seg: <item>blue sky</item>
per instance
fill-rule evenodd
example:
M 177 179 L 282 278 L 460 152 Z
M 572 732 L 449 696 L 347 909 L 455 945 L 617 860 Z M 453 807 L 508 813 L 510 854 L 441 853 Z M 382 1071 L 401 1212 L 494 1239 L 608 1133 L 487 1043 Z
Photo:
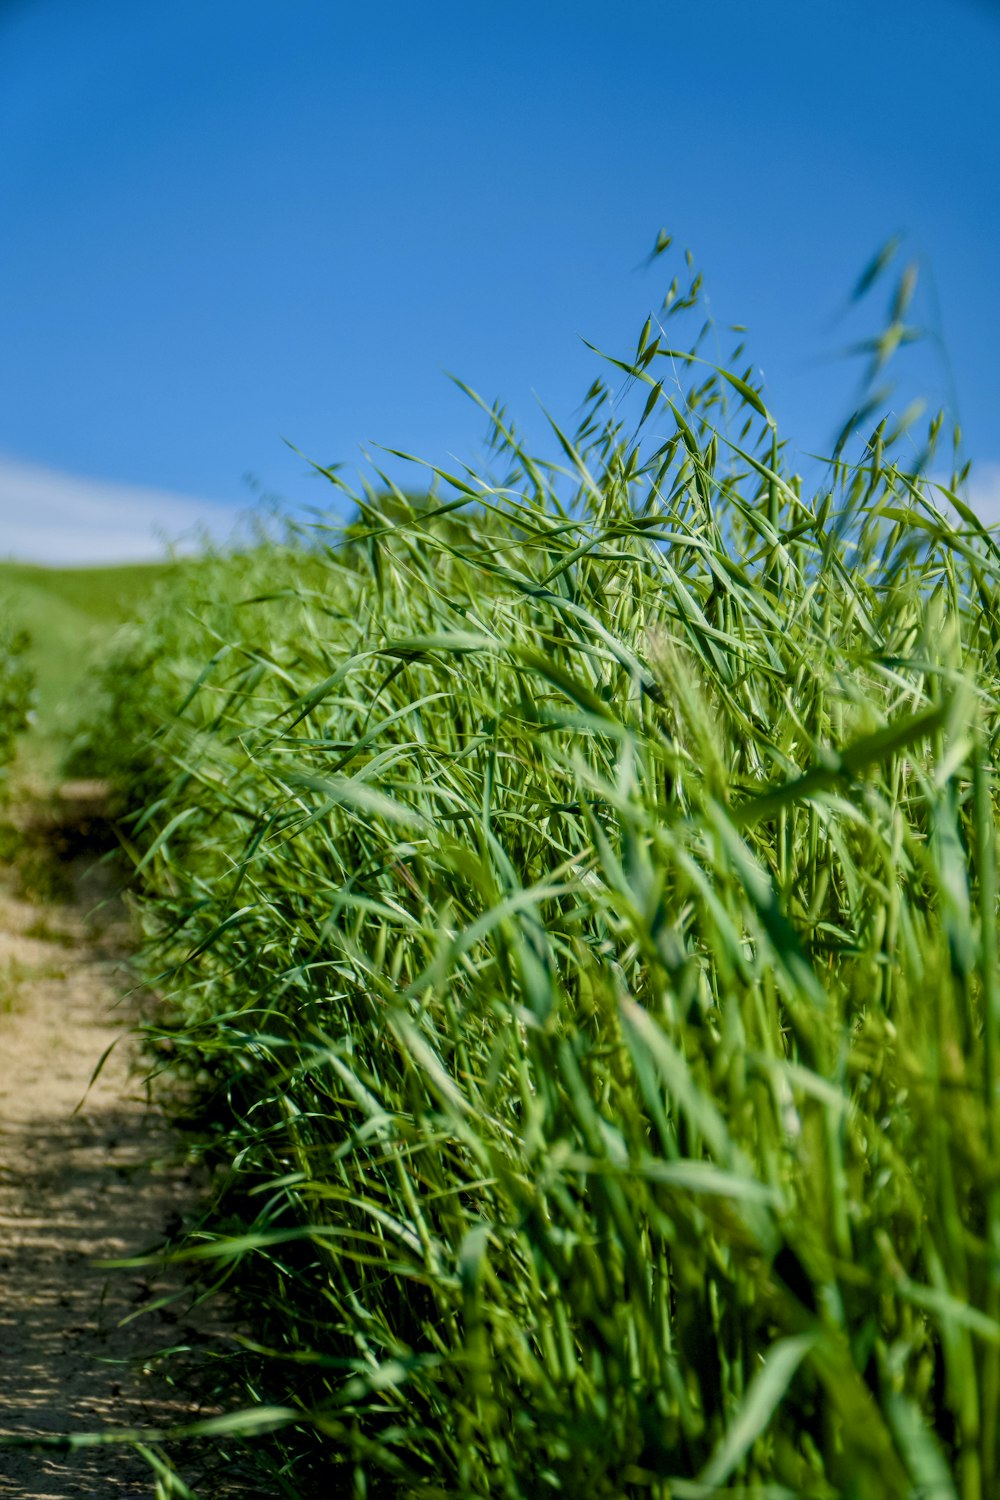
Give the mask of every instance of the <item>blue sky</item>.
M 491 400 L 501 396 L 541 442 L 539 402 L 566 418 L 599 369 L 581 339 L 624 354 L 665 289 L 662 267 L 638 268 L 662 224 L 695 253 L 719 323 L 743 322 L 771 404 L 793 446 L 824 448 L 849 408 L 857 370 L 835 354 L 882 310 L 836 320 L 857 275 L 881 240 L 899 231 L 924 270 L 914 315 L 943 334 L 947 360 L 931 346 L 911 359 L 911 382 L 956 402 L 984 502 L 1000 511 L 1000 277 L 1000 4 L 985 0 L 838 0 L 838 5 L 740 0 L 507 3 L 343 4 L 333 0 L 178 0 L 160 7 L 108 0 L 0 0 L 0 525 L 0 551 L 64 559 L 148 553 L 152 527 L 177 532 L 201 515 L 218 530 L 259 492 L 320 505 L 328 496 L 282 439 L 351 471 L 378 442 L 437 459 L 475 456 L 484 422 L 442 373 L 450 369 Z

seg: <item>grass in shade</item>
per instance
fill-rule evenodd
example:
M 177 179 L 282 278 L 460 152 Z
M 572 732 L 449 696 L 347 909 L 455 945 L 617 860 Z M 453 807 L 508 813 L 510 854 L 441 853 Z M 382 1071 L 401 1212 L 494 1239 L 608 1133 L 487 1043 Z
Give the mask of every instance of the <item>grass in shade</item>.
M 257 1326 L 233 1365 L 245 1395 L 216 1431 L 222 1444 L 255 1427 L 276 1495 L 539 1496 L 978 1497 L 1000 1491 L 1000 1031 L 996 851 L 1000 549 L 961 501 L 897 460 L 901 435 L 861 403 L 822 479 L 808 491 L 794 473 L 741 349 L 726 364 L 672 332 L 698 304 L 697 278 L 676 281 L 633 351 L 593 384 L 573 432 L 553 425 L 553 458 L 529 455 L 503 409 L 492 408 L 489 470 L 414 469 L 419 504 L 378 474 L 341 530 L 319 526 L 188 571 L 107 666 L 103 710 L 142 895 L 146 969 L 172 994 L 174 1021 L 157 1037 L 200 1082 L 229 1184 L 215 1211 L 179 1247 L 213 1283 L 240 1286 Z M 909 293 L 903 275 L 891 314 L 901 329 Z

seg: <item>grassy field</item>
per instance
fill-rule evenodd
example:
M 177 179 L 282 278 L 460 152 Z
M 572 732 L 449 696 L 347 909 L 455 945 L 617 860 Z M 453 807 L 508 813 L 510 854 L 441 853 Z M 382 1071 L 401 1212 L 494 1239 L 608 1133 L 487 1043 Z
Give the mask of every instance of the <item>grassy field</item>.
M 420 505 L 377 475 L 347 525 L 320 527 L 183 570 L 104 661 L 89 744 L 127 807 L 149 978 L 172 997 L 172 1019 L 149 1039 L 196 1088 L 222 1177 L 218 1202 L 176 1250 L 255 1312 L 251 1335 L 229 1361 L 240 1396 L 215 1430 L 222 1445 L 256 1431 L 262 1494 L 445 1497 L 631 1496 L 975 1500 L 1000 1491 L 1000 972 L 997 954 L 997 745 L 1000 699 L 1000 550 L 958 495 L 923 480 L 943 420 L 900 462 L 902 436 L 862 402 L 813 490 L 789 470 L 774 421 L 738 350 L 725 366 L 667 336 L 676 311 L 701 315 L 696 277 L 590 389 L 573 433 L 554 427 L 552 453 L 529 455 L 502 409 L 492 410 L 489 471 L 414 470 Z M 906 276 L 891 303 L 897 324 L 905 312 Z
M 573 435 L 554 428 L 552 455 L 532 457 L 496 409 L 489 473 L 416 471 L 432 498 L 418 506 L 378 478 L 346 528 L 310 531 L 190 570 L 106 666 L 102 702 L 143 894 L 147 970 L 174 995 L 176 1021 L 155 1038 L 199 1084 L 228 1182 L 215 1212 L 179 1249 L 257 1310 L 254 1336 L 232 1364 L 245 1393 L 233 1430 L 257 1426 L 271 1493 L 534 1497 L 539 1495 L 977 1497 L 1000 1488 L 1000 1243 L 996 801 L 1000 550 L 960 501 L 897 462 L 887 422 L 862 441 L 863 403 L 813 494 L 787 469 L 775 425 L 749 375 L 681 350 L 647 323 L 636 350 L 593 385 Z M 660 311 L 697 310 L 697 281 Z
M 152 590 L 169 578 L 177 565 L 172 563 L 71 568 L 51 568 L 7 561 L 0 563 L 0 604 L 5 616 L 30 636 L 24 659 L 35 680 L 33 727 L 20 753 L 32 777 L 43 782 L 56 775 L 57 764 L 73 726 L 80 718 L 81 696 L 88 691 L 90 670 L 112 633 L 147 601 Z

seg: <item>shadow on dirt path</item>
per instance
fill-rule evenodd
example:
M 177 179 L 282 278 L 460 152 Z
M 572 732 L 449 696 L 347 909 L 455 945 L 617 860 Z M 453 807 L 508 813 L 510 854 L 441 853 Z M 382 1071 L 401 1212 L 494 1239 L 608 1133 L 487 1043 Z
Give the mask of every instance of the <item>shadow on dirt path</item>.
M 141 1006 L 128 968 L 129 922 L 108 870 L 86 854 L 60 861 L 61 900 L 38 904 L 24 899 L 15 868 L 0 869 L 0 1434 L 37 1435 L 135 1427 L 150 1431 L 215 1414 L 210 1398 L 191 1393 L 210 1390 L 211 1352 L 225 1347 L 225 1330 L 198 1305 L 173 1268 L 103 1271 L 95 1262 L 140 1254 L 160 1244 L 198 1205 L 198 1188 L 184 1146 L 142 1088 L 129 1033 Z M 0 1496 L 20 1500 L 54 1500 L 58 1497 L 136 1497 L 156 1494 L 153 1472 L 136 1450 L 118 1444 L 71 1451 L 0 1449 Z M 212 1473 L 211 1445 L 202 1444 L 178 1461 L 178 1471 L 203 1498 L 253 1493 L 234 1473 Z M 155 1355 L 170 1347 L 191 1351 L 170 1365 L 185 1394 L 168 1385 Z M 107 1062 L 88 1092 L 91 1076 L 109 1046 Z

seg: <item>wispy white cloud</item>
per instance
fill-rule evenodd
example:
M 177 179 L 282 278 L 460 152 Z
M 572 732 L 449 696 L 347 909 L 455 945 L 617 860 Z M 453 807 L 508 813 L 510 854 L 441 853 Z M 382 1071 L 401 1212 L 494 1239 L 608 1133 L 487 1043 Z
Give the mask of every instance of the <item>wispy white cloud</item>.
M 1000 462 L 978 466 L 974 466 L 967 483 L 965 497 L 981 522 L 988 526 L 1000 525 Z
M 974 464 L 969 477 L 959 490 L 960 497 L 974 512 L 981 523 L 988 527 L 1000 526 L 1000 463 L 984 463 L 979 465 Z M 950 488 L 950 476 L 937 470 L 927 476 L 932 484 Z M 941 495 L 935 493 L 934 498 L 944 511 L 955 519 L 951 504 Z
M 220 541 L 231 534 L 243 508 L 143 487 L 82 477 L 0 455 L 0 557 L 57 565 L 151 560 L 164 555 L 169 545 L 191 548 L 201 531 Z

